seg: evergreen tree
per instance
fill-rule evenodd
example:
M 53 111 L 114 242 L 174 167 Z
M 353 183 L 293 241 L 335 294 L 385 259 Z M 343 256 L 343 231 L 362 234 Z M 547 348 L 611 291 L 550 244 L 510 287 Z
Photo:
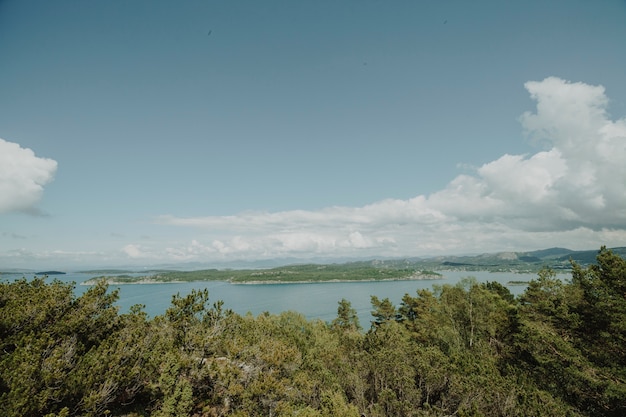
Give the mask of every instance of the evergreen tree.
M 361 329 L 358 316 L 356 310 L 352 308 L 351 303 L 345 299 L 341 299 L 338 304 L 337 317 L 332 324 L 335 327 L 343 330 L 360 331 Z
M 72 285 L 40 278 L 0 283 L 0 415 L 10 417 L 35 416 L 58 417 L 116 415 L 133 416 L 341 416 L 345 417 L 422 416 L 589 416 L 614 417 L 626 415 L 626 261 L 602 247 L 595 264 L 585 268 L 573 263 L 572 282 L 560 280 L 552 270 L 542 270 L 518 299 L 513 298 L 505 287 L 496 283 L 480 284 L 468 278 L 455 285 L 434 286 L 434 291 L 418 290 L 414 296 L 404 295 L 398 309 L 390 299 L 372 296 L 373 326 L 362 333 L 356 312 L 347 300 L 339 301 L 336 319 L 329 323 L 308 319 L 296 312 L 241 316 L 223 308 L 221 301 L 210 304 L 207 291 L 193 291 L 187 296 L 176 295 L 165 314 L 149 319 L 140 305 L 121 315 L 115 305 L 118 296 L 102 282 L 75 298 Z

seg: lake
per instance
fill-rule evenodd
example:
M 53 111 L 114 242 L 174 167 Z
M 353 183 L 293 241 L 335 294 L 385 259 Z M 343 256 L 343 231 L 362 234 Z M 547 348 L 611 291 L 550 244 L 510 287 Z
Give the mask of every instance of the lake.
M 130 307 L 136 304 L 144 304 L 146 313 L 150 316 L 162 315 L 170 305 L 172 296 L 177 293 L 184 295 L 190 293 L 192 289 L 208 289 L 211 304 L 219 300 L 224 301 L 224 307 L 242 315 L 249 313 L 256 315 L 264 312 L 277 313 L 291 310 L 300 312 L 310 319 L 320 319 L 324 321 L 331 321 L 336 317 L 338 302 L 343 298 L 351 302 L 353 308 L 357 311 L 361 325 L 365 328 L 369 328 L 371 306 L 370 297 L 374 295 L 381 299 L 388 298 L 398 306 L 404 294 L 416 295 L 416 290 L 444 284 L 454 285 L 464 278 L 472 276 L 480 282 L 495 281 L 505 285 L 515 296 L 524 292 L 526 285 L 506 285 L 510 281 L 529 281 L 536 278 L 537 274 L 522 274 L 502 272 L 472 271 L 437 271 L 443 274 L 444 279 L 430 280 L 347 282 L 331 282 L 299 284 L 232 284 L 222 281 L 178 283 L 110 285 L 120 290 L 118 304 L 122 313 L 129 311 Z M 69 273 L 64 275 L 56 275 L 48 279 L 57 278 L 64 282 L 74 282 L 78 284 L 95 276 L 91 274 Z M 3 281 L 13 281 L 23 275 L 6 274 L 1 276 Z M 90 287 L 76 284 L 75 292 L 78 296 Z M 571 274 L 558 275 L 563 279 L 569 279 Z

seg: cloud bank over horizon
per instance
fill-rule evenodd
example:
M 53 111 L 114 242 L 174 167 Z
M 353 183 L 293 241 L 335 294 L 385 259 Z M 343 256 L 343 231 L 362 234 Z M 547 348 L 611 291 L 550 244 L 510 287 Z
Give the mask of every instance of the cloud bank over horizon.
M 536 104 L 536 112 L 525 112 L 519 119 L 524 132 L 541 150 L 534 154 L 514 155 L 506 154 L 475 169 L 474 173 L 458 175 L 443 189 L 429 195 L 419 195 L 408 200 L 388 199 L 360 207 L 329 207 L 319 210 L 294 210 L 278 212 L 247 212 L 229 216 L 183 217 L 162 214 L 156 221 L 163 225 L 195 228 L 202 237 L 194 239 L 190 243 L 160 250 L 133 244 L 123 250 L 131 259 L 165 258 L 172 260 L 199 260 L 237 258 L 260 259 L 288 256 L 417 256 L 430 254 L 482 252 L 502 250 L 521 250 L 568 245 L 574 249 L 593 248 L 611 241 L 626 246 L 626 118 L 611 120 L 608 111 L 609 100 L 603 87 L 551 77 L 539 81 L 529 81 L 524 86 Z
M 41 213 L 36 206 L 43 194 L 44 186 L 50 183 L 53 179 L 57 169 L 57 162 L 51 159 L 37 157 L 31 149 L 23 148 L 18 144 L 0 138 L 0 214 L 12 212 L 22 212 L 36 215 Z
M 609 100 L 603 87 L 550 77 L 540 81 L 529 81 L 524 85 L 537 109 L 522 114 L 519 119 L 523 133 L 537 148 L 536 153 L 503 155 L 452 179 L 441 190 L 407 199 L 385 199 L 358 207 L 332 206 L 316 210 L 292 210 L 269 212 L 248 211 L 226 216 L 183 217 L 170 214 L 158 216 L 139 226 L 151 228 L 135 234 L 130 230 L 103 238 L 72 242 L 78 248 L 10 247 L 0 255 L 3 264 L 29 267 L 33 265 L 149 265 L 185 262 L 249 261 L 285 258 L 308 259 L 337 259 L 375 257 L 405 257 L 531 250 L 560 246 L 576 249 L 594 249 L 602 245 L 626 247 L 626 118 L 615 119 L 608 114 Z M 46 185 L 53 181 L 57 166 L 57 161 L 36 156 L 31 149 L 0 139 L 0 214 L 14 213 L 41 214 L 37 206 Z M 26 247 L 31 237 L 17 230 L 0 230 L 5 239 Z M 105 224 L 113 219 L 91 219 Z

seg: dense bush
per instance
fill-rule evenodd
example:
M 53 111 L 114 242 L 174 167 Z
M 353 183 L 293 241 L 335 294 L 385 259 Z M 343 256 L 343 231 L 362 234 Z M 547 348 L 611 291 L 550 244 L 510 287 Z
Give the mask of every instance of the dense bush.
M 207 291 L 174 297 L 166 314 L 149 319 L 139 306 L 121 315 L 115 306 L 118 294 L 102 283 L 76 298 L 71 285 L 39 278 L 0 284 L 0 414 L 6 416 L 347 416 L 626 416 L 626 261 L 602 247 L 596 264 L 584 269 L 574 264 L 571 282 L 560 282 L 551 271 L 544 269 L 517 300 L 499 283 L 479 283 L 469 278 L 454 286 L 443 285 L 405 295 L 399 304 L 372 296 L 372 326 L 363 330 L 348 300 L 340 300 L 337 318 L 332 322 L 310 321 L 295 312 L 241 316 L 223 308 L 222 302 L 210 303 Z

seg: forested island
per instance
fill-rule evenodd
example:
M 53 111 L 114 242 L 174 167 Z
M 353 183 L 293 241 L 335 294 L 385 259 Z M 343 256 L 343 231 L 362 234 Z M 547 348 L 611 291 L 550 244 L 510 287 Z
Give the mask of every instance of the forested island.
M 236 284 L 249 284 L 262 283 L 266 284 L 323 282 L 340 281 L 369 281 L 392 280 L 425 279 L 442 279 L 442 274 L 433 271 L 419 270 L 402 262 L 392 261 L 370 261 L 368 262 L 356 262 L 341 264 L 310 264 L 285 266 L 268 269 L 243 269 L 239 270 L 225 269 L 214 269 L 191 271 L 155 271 L 147 274 L 135 275 L 126 274 L 97 276 L 82 283 L 86 285 L 93 285 L 102 280 L 110 284 L 160 283 L 209 281 L 226 281 Z
M 496 282 L 479 283 L 470 277 L 456 285 L 435 285 L 433 290 L 421 289 L 396 301 L 372 296 L 372 322 L 361 324 L 349 300 L 340 299 L 334 321 L 308 320 L 297 312 L 241 316 L 225 308 L 221 300 L 210 300 L 207 290 L 175 295 L 165 314 L 150 319 L 139 305 L 122 315 L 115 305 L 117 293 L 101 281 L 76 298 L 73 285 L 39 277 L 0 283 L 0 415 L 26 417 L 108 416 L 268 416 L 343 417 L 422 416 L 584 416 L 619 417 L 626 415 L 626 260 L 603 247 L 593 264 L 583 266 L 573 261 L 570 281 L 558 280 L 553 269 L 542 269 L 520 297 L 513 297 L 506 287 Z
M 443 279 L 442 271 L 452 270 L 527 273 L 536 273 L 546 268 L 561 272 L 570 270 L 572 260 L 584 266 L 594 262 L 597 251 L 575 251 L 563 248 L 552 248 L 529 252 L 505 252 L 466 256 L 450 256 L 422 259 L 395 259 L 362 261 L 327 264 L 298 264 L 262 269 L 205 269 L 188 271 L 174 270 L 151 270 L 140 273 L 130 270 L 98 270 L 82 271 L 96 276 L 80 284 L 93 285 L 103 280 L 110 284 L 170 283 L 175 282 L 224 281 L 236 284 L 253 284 L 302 283 L 344 281 L 367 281 L 433 279 Z M 611 248 L 611 252 L 626 257 L 626 248 Z M 527 282 L 515 282 L 516 285 L 523 285 Z

